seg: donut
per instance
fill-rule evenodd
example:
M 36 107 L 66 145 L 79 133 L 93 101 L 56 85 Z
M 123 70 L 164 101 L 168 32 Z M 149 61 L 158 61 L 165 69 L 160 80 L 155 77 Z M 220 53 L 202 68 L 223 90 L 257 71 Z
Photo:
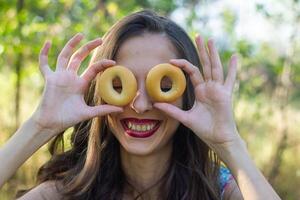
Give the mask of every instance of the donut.
M 165 63 L 154 66 L 148 73 L 146 79 L 146 87 L 148 94 L 154 101 L 161 102 L 172 102 L 174 101 L 182 95 L 186 87 L 186 80 L 184 74 L 181 69 L 175 66 L 168 63 Z M 164 77 L 166 77 L 170 79 L 172 83 L 172 85 L 171 89 L 165 92 L 161 90 L 161 82 Z
M 99 83 L 99 94 L 102 99 L 107 103 L 113 105 L 120 106 L 124 106 L 130 103 L 135 96 L 136 95 L 137 87 L 137 83 L 135 77 L 131 71 L 127 68 L 123 66 L 119 65 L 117 65 L 112 67 L 108 68 L 100 75 L 98 85 Z M 119 78 L 121 82 L 122 87 L 122 91 L 120 93 L 114 89 L 113 85 L 113 81 L 115 78 Z

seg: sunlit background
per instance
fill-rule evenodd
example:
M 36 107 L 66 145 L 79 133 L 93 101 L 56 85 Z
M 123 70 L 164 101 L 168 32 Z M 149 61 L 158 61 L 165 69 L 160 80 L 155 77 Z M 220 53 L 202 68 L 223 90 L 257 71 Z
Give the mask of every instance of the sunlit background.
M 129 13 L 145 8 L 153 9 L 162 14 L 168 16 L 185 28 L 192 38 L 197 34 L 203 35 L 206 39 L 214 38 L 220 51 L 223 62 L 226 67 L 231 54 L 237 52 L 241 57 L 237 84 L 235 90 L 234 103 L 236 119 L 240 133 L 247 143 L 252 157 L 276 190 L 283 199 L 300 199 L 300 157 L 298 153 L 300 146 L 300 20 L 300 0 L 294 0 L 184 0 L 81 0 L 5 0 L 0 0 L 0 145 L 2 146 L 21 124 L 31 115 L 38 103 L 43 89 L 43 80 L 38 70 L 38 53 L 44 41 L 49 38 L 53 43 L 50 53 L 50 64 L 54 69 L 57 55 L 68 39 L 77 32 L 83 32 L 86 36 L 85 42 L 103 35 L 113 23 Z M 49 157 L 46 144 L 27 161 L 0 191 L 0 198 L 5 200 L 14 198 L 16 190 L 32 187 L 35 183 L 37 170 Z M 82 66 L 82 70 L 87 66 L 87 60 Z

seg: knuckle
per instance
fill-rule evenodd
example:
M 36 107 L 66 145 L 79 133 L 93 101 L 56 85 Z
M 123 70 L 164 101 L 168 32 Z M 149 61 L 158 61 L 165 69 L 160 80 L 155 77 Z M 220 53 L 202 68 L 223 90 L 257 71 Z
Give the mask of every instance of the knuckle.
M 67 45 L 68 47 L 72 48 L 72 49 L 76 47 L 76 46 L 79 41 L 77 40 L 75 39 L 77 38 L 72 38 Z
M 78 61 L 82 60 L 84 57 L 84 52 L 80 50 L 76 52 L 75 53 L 72 57 L 74 57 L 71 59 Z
M 204 67 L 210 67 L 210 62 L 206 60 L 204 60 L 203 63 Z
M 100 61 L 98 62 L 105 63 L 109 61 L 109 59 L 105 59 L 107 58 L 103 59 Z
M 194 65 L 192 65 L 192 69 L 196 72 L 198 72 L 196 73 L 200 72 L 199 67 L 198 67 Z
M 95 41 L 92 41 L 86 45 L 87 50 L 89 50 L 90 51 L 96 47 L 95 45 Z
M 188 66 L 190 64 L 186 59 L 182 59 L 182 62 L 186 65 Z
M 188 62 L 186 59 L 179 59 L 179 61 L 185 64 L 185 65 L 189 63 Z
M 79 61 L 81 57 L 81 56 L 80 52 L 78 52 L 73 55 L 71 60 L 75 62 Z
M 94 68 L 102 67 L 102 63 L 103 62 L 100 61 L 96 62 L 90 65 L 92 66 L 89 67 Z
M 91 50 L 92 49 L 91 44 L 86 44 L 88 45 L 84 45 L 84 46 L 80 48 L 80 52 L 87 52 Z
M 97 71 L 102 69 L 102 65 L 97 64 L 99 63 L 95 63 L 90 66 L 90 70 L 92 73 L 96 73 Z

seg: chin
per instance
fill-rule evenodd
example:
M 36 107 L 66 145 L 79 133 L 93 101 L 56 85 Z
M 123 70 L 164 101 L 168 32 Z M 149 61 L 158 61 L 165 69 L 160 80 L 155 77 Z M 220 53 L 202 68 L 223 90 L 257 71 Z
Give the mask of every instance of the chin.
M 166 142 L 166 140 L 164 143 L 155 145 L 155 144 L 136 143 L 126 144 L 121 144 L 123 143 L 119 141 L 121 146 L 121 151 L 123 151 L 122 153 L 135 156 L 148 156 L 158 154 L 160 154 L 167 150 L 167 152 L 169 148 L 172 148 L 172 141 L 170 138 L 170 140 Z
M 136 156 L 146 156 L 151 155 L 154 151 L 154 149 L 153 148 L 149 148 L 148 146 L 148 148 L 142 145 L 133 145 L 129 146 L 125 145 L 123 146 L 121 143 L 121 151 L 125 151 L 122 153 L 124 153 Z

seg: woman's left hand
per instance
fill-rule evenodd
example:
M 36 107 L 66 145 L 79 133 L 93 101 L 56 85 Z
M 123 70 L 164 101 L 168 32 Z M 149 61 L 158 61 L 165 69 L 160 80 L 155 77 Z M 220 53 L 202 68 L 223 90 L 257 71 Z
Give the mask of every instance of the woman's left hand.
M 218 148 L 221 144 L 221 147 L 227 147 L 240 139 L 239 135 L 237 131 L 232 108 L 232 96 L 237 70 L 237 56 L 233 55 L 230 60 L 228 72 L 226 79 L 224 81 L 223 69 L 218 52 L 212 40 L 208 40 L 208 52 L 202 37 L 198 36 L 196 40 L 199 58 L 203 67 L 203 76 L 198 68 L 186 60 L 184 59 L 176 59 L 170 60 L 170 63 L 179 67 L 185 71 L 189 76 L 194 87 L 195 99 L 193 107 L 189 110 L 185 111 L 171 104 L 165 103 L 155 103 L 154 106 L 176 119 L 192 130 L 195 134 L 210 146 Z
M 232 103 L 232 94 L 237 72 L 237 56 L 232 56 L 230 60 L 227 76 L 224 81 L 223 68 L 218 53 L 212 40 L 208 40 L 208 52 L 202 39 L 199 35 L 196 40 L 198 50 L 201 63 L 203 67 L 203 77 L 198 68 L 194 66 L 189 62 L 183 59 L 176 59 L 169 62 L 183 69 L 189 76 L 194 87 L 195 99 L 193 107 L 189 110 L 185 111 L 171 104 L 163 103 L 155 103 L 154 106 L 182 123 L 189 128 L 213 150 L 215 151 L 220 158 L 228 167 L 233 175 L 238 186 L 244 199 L 276 199 L 280 200 L 280 198 L 273 189 L 256 166 L 247 151 L 246 145 L 240 137 L 237 130 L 233 114 Z M 231 195 L 230 199 L 235 198 Z

